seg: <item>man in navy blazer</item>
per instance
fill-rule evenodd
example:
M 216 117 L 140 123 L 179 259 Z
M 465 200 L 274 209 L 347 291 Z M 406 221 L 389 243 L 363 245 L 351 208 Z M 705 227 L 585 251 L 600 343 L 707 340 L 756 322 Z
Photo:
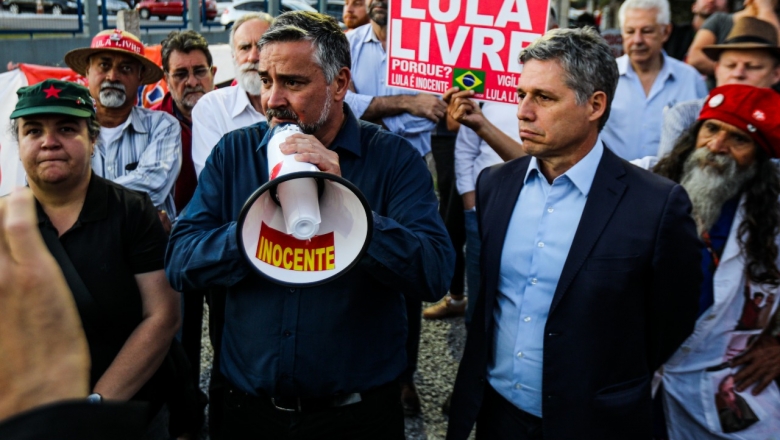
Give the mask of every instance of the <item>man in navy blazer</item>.
M 518 118 L 522 147 L 497 134 L 464 92 L 455 93 L 451 115 L 500 148 L 521 148 L 528 156 L 486 169 L 477 182 L 477 209 L 482 243 L 480 292 L 454 390 L 447 439 L 466 439 L 476 421 L 478 440 L 525 439 L 649 439 L 652 434 L 651 381 L 654 373 L 692 331 L 697 311 L 697 294 L 701 280 L 700 249 L 688 196 L 681 186 L 621 160 L 600 140 L 599 133 L 607 120 L 618 77 L 616 63 L 605 41 L 593 29 L 560 29 L 551 31 L 525 49 L 519 56 L 525 67 L 518 87 Z

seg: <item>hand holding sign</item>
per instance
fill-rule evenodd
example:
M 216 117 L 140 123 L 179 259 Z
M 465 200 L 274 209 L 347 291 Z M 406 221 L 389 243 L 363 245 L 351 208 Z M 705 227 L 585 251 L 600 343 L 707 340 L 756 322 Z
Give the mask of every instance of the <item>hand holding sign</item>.
M 453 87 L 447 91 L 443 97 L 444 101 L 448 104 L 448 110 L 449 116 L 457 122 L 477 132 L 484 126 L 486 121 L 477 102 L 469 98 L 475 94 L 472 90 L 459 91 L 458 87 Z

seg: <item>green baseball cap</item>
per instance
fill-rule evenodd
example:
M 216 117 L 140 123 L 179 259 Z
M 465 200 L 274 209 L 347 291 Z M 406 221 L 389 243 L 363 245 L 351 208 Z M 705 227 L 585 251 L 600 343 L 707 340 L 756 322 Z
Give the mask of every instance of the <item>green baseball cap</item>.
M 10 116 L 10 119 L 39 114 L 60 114 L 84 118 L 95 116 L 95 111 L 90 93 L 87 88 L 76 83 L 52 79 L 48 79 L 35 85 L 17 89 L 18 101 L 14 110 Z

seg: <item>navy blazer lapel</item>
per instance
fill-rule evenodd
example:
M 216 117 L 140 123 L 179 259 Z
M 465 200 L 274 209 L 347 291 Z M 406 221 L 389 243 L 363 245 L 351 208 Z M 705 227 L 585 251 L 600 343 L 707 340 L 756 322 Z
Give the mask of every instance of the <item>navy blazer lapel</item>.
M 560 276 L 550 309 L 550 313 L 552 313 L 585 261 L 607 224 L 624 193 L 626 185 L 618 178 L 625 174 L 624 163 L 612 151 L 605 147 L 603 155 L 598 167 L 576 232 L 571 247 Z
M 501 258 L 508 227 L 520 192 L 524 184 L 524 180 L 531 158 L 527 156 L 516 160 L 514 164 L 510 162 L 503 166 L 513 166 L 512 170 L 502 176 L 495 186 L 491 190 L 495 193 L 488 196 L 491 200 L 490 209 L 484 213 L 483 221 L 491 226 L 483 225 L 482 229 L 485 234 L 481 249 L 490 249 L 489 253 L 483 253 L 481 258 L 484 263 L 481 267 L 486 269 L 485 279 L 487 284 L 483 290 L 486 294 L 485 320 L 486 332 L 492 319 L 493 310 L 491 306 L 495 300 L 495 295 L 498 288 L 501 262 Z

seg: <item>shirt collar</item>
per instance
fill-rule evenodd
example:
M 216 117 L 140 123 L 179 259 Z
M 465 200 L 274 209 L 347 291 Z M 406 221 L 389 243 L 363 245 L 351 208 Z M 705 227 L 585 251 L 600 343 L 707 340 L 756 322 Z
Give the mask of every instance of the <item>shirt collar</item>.
M 370 22 L 364 26 L 367 28 L 365 37 L 363 38 L 363 42 L 366 43 L 370 42 L 379 43 L 381 44 L 381 42 L 376 35 L 373 29 L 373 27 L 371 23 Z
M 185 117 L 178 107 L 175 102 L 172 102 L 172 108 L 173 114 L 181 124 L 183 124 L 191 129 L 192 127 L 192 122 Z
M 83 206 L 77 220 L 76 225 L 81 223 L 98 221 L 107 217 L 108 206 L 108 194 L 106 182 L 101 178 L 92 172 L 87 189 Z M 36 207 L 38 215 L 38 224 L 51 222 L 43 209 L 41 204 L 36 200 Z
M 232 110 L 231 115 L 234 118 L 238 116 L 245 110 L 250 106 L 253 111 L 254 109 L 248 97 L 247 93 L 240 85 L 236 85 L 234 93 L 236 93 L 236 98 L 234 101 L 234 105 Z
M 128 126 L 132 126 L 133 130 L 138 133 L 148 133 L 148 130 L 144 127 L 143 120 L 140 109 L 138 107 L 134 106 L 131 111 L 130 117 L 125 122 L 122 126 L 122 131 L 126 130 Z
M 626 54 L 616 59 L 619 75 L 633 76 L 637 76 L 630 62 L 629 56 Z M 662 51 L 663 65 L 657 76 L 664 79 L 667 77 L 673 77 L 674 73 L 670 65 L 670 59 L 664 49 Z
M 591 151 L 572 167 L 560 176 L 558 176 L 555 180 L 565 176 L 575 185 L 584 196 L 588 196 L 597 168 L 603 155 L 604 148 L 600 136 Z M 537 158 L 532 157 L 527 170 L 524 183 L 528 183 L 530 179 L 538 177 L 544 178 L 539 168 Z
M 349 151 L 359 157 L 361 156 L 362 148 L 360 134 L 360 126 L 358 121 L 347 104 L 345 102 L 343 105 L 345 120 L 341 128 L 337 134 L 329 149 L 331 150 L 342 149 Z M 270 140 L 271 127 L 270 126 L 264 135 L 256 150 L 258 151 L 266 146 Z

